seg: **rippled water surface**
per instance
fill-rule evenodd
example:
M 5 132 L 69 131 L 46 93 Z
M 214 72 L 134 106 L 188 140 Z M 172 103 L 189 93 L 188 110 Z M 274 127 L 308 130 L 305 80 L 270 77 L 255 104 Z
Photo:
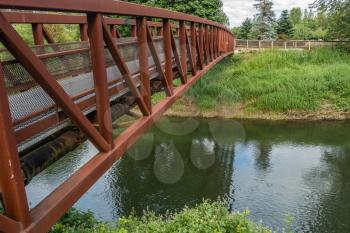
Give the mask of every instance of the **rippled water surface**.
M 151 130 L 125 155 L 121 161 L 108 171 L 75 206 L 83 210 L 91 209 L 98 218 L 108 221 L 115 220 L 122 215 L 127 215 L 133 210 L 139 215 L 146 207 L 161 214 L 169 210 L 181 210 L 185 205 L 190 206 L 200 203 L 202 199 L 216 200 L 219 196 L 229 200 L 231 211 L 249 209 L 253 220 L 261 220 L 267 225 L 276 229 L 283 227 L 287 215 L 295 216 L 294 229 L 299 232 L 350 232 L 350 123 L 296 123 L 249 121 L 184 119 L 164 118 Z M 27 188 L 31 206 L 34 206 L 66 178 L 80 167 L 96 153 L 96 149 L 89 143 L 85 143 L 79 148 L 65 157 L 35 178 Z

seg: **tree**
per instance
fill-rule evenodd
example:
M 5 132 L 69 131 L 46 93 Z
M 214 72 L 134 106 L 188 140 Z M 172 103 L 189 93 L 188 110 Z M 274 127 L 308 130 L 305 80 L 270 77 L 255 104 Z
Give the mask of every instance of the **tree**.
M 251 33 L 253 26 L 252 20 L 250 18 L 246 18 L 244 22 L 243 21 L 241 28 L 240 26 L 239 34 L 241 39 L 249 39 L 249 37 Z
M 282 39 L 287 39 L 291 37 L 293 30 L 293 26 L 291 20 L 290 21 L 288 10 L 283 10 L 285 11 L 282 11 L 281 15 L 277 23 L 277 33 L 279 38 Z
M 221 0 L 193 0 L 189 1 L 185 0 L 133 0 L 126 0 L 129 2 L 137 3 L 155 7 L 159 7 L 194 15 L 228 25 L 229 21 L 227 16 L 223 10 L 223 4 Z
M 331 37 L 336 39 L 345 40 L 350 40 L 350 0 L 316 0 L 313 7 L 317 8 L 320 12 L 328 12 L 328 32 Z
M 294 25 L 295 25 L 301 22 L 302 18 L 302 12 L 301 8 L 297 7 L 299 8 L 295 8 L 291 9 L 290 14 L 290 19 L 293 24 Z
M 258 12 L 255 17 L 254 21 L 255 21 L 252 34 L 257 37 L 259 39 L 273 39 L 275 36 L 274 27 L 273 29 L 275 18 L 275 14 L 273 10 L 272 11 L 273 6 L 273 2 L 270 0 L 254 0 L 258 3 L 254 4 L 254 5 Z

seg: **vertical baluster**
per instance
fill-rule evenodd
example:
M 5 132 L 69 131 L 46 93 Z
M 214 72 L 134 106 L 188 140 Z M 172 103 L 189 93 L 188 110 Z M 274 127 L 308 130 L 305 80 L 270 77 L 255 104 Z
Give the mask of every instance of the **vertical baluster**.
M 78 25 L 80 26 L 80 35 L 81 41 L 88 41 L 88 35 L 87 28 L 87 24 L 82 24 Z
M 14 133 L 11 114 L 5 84 L 4 76 L 1 64 L 0 67 L 0 137 L 0 149 L 1 153 L 0 160 L 1 167 L 0 172 L 0 184 L 4 206 L 7 216 L 12 219 L 19 222 L 24 226 L 28 226 L 31 220 L 26 194 L 24 186 L 24 182 L 20 166 L 19 156 L 17 150 L 17 145 Z
M 196 41 L 197 35 L 195 23 L 192 22 L 191 25 L 191 50 L 193 61 L 194 66 L 193 68 L 194 70 L 192 71 L 192 75 L 195 75 L 197 71 L 196 69 L 197 67 L 197 61 L 196 63 L 197 59 L 196 46 Z
M 139 52 L 140 77 L 142 85 L 141 94 L 148 108 L 150 113 L 152 113 L 151 94 L 150 82 L 149 73 L 148 54 L 147 33 L 146 26 L 147 28 L 147 21 L 145 17 L 137 17 L 136 20 L 137 36 L 138 40 Z
M 187 80 L 187 61 L 186 44 L 186 32 L 187 34 L 186 26 L 184 21 L 180 21 L 179 26 L 180 26 L 179 30 L 179 34 L 180 38 L 179 37 L 180 47 L 181 65 L 184 77 L 183 77 L 186 84 Z
M 171 39 L 171 28 L 170 24 L 169 19 L 163 19 L 163 29 L 162 27 L 163 35 L 164 52 L 165 58 L 165 74 L 169 87 L 169 88 L 172 92 L 173 88 L 173 72 L 172 68 L 173 64 Z

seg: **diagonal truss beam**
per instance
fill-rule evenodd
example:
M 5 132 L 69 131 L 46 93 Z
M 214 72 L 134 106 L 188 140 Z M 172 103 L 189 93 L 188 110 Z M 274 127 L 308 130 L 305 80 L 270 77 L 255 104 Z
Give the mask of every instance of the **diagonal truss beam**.
M 184 73 L 180 58 L 176 45 L 175 39 L 171 29 L 171 27 L 170 26 L 171 43 L 171 45 L 175 61 L 175 62 L 177 66 L 178 71 L 179 71 L 182 84 L 185 84 L 186 82 L 185 74 Z
M 146 27 L 147 35 L 147 41 L 149 49 L 155 64 L 157 70 L 162 82 L 166 92 L 167 96 L 171 96 L 173 95 L 173 91 L 172 90 L 169 86 L 168 80 L 167 80 L 163 70 L 162 65 L 158 56 L 158 55 L 154 42 L 153 38 L 152 33 L 148 26 Z
M 189 58 L 189 62 L 191 69 L 192 75 L 195 75 L 196 74 L 195 61 L 194 61 L 192 48 L 187 34 L 187 32 L 185 36 L 186 42 L 186 47 L 187 55 Z
M 130 90 L 130 91 L 136 99 L 138 105 L 140 109 L 144 116 L 148 116 L 150 115 L 150 111 L 147 106 L 147 105 L 143 99 L 141 94 L 135 83 L 127 66 L 121 55 L 119 50 L 110 33 L 108 26 L 102 18 L 103 33 L 105 42 L 115 62 L 127 84 Z
M 110 150 L 110 146 L 93 126 L 70 97 L 56 81 L 54 77 L 49 72 L 41 60 L 37 57 L 13 28 L 9 22 L 6 19 L 2 12 L 0 12 L 0 39 L 1 41 L 12 55 L 18 60 L 33 78 L 62 109 L 82 130 L 97 148 L 101 151 L 106 152 Z

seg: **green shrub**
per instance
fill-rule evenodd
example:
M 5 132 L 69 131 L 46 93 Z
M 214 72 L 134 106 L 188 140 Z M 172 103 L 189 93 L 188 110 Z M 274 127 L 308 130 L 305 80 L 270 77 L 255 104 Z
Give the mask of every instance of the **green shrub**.
M 256 232 L 263 233 L 273 232 L 260 224 L 254 223 L 248 219 L 248 212 L 230 214 L 224 203 L 218 202 L 211 203 L 206 201 L 194 208 L 185 208 L 181 213 L 160 217 L 152 213 L 149 213 L 140 218 L 131 216 L 127 218 L 122 218 L 117 232 L 148 232 L 171 233 L 182 232 L 195 233 L 199 232 L 204 233 L 223 233 L 227 232 L 234 233 L 252 233 Z
M 151 212 L 147 212 L 141 217 L 137 217 L 133 215 L 121 218 L 117 226 L 113 227 L 110 225 L 101 223 L 94 219 L 91 212 L 85 213 L 75 210 L 74 209 L 63 217 L 58 224 L 55 225 L 50 233 L 86 233 L 90 232 L 103 233 L 173 233 L 181 232 L 194 233 L 200 232 L 205 233 L 272 233 L 272 231 L 260 223 L 255 223 L 248 218 L 249 210 L 242 213 L 231 213 L 227 210 L 227 206 L 222 202 L 214 202 L 204 201 L 203 203 L 193 208 L 186 208 L 181 212 L 173 214 L 168 214 L 164 216 L 158 216 Z

